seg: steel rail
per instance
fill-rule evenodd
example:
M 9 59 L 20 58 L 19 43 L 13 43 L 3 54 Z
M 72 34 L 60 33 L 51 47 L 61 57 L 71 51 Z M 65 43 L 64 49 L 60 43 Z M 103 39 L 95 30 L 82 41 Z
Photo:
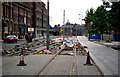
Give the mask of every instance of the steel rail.
M 64 47 L 58 51 L 48 62 L 44 65 L 42 69 L 39 70 L 39 72 L 35 73 L 34 77 L 38 77 L 39 74 L 43 71 L 44 71 L 47 66 L 54 60 L 56 56 L 60 54 L 65 47 Z

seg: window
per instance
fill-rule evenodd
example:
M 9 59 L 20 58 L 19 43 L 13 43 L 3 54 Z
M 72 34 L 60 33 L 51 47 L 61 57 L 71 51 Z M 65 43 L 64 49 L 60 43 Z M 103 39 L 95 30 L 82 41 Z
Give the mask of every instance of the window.
M 12 22 L 10 25 L 10 33 L 12 30 Z
M 18 13 L 18 6 L 14 6 L 14 11 Z
M 26 17 L 26 10 L 24 10 L 24 13 Z
M 16 23 L 14 26 L 14 33 L 16 33 Z
M 8 23 L 10 22 L 6 21 L 5 28 L 5 33 L 8 33 Z
M 13 16 L 12 17 L 13 12 L 13 8 L 11 8 L 11 19 Z
M 6 17 L 9 17 L 9 7 L 6 6 Z
M 18 17 L 16 17 L 18 16 L 14 17 L 14 22 L 17 23 L 18 23 Z
M 4 9 L 4 5 L 2 3 L 2 17 L 3 15 Z

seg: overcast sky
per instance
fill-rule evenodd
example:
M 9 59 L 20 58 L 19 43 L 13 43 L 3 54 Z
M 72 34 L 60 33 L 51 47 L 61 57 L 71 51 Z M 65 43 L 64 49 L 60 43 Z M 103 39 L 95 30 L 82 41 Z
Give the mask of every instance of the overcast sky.
M 81 19 L 78 18 L 82 18 L 82 16 L 83 14 L 83 19 L 86 15 L 86 11 L 90 9 L 90 8 L 94 8 L 95 10 L 98 6 L 102 5 L 102 0 L 49 0 L 50 4 L 49 9 L 50 7 L 50 25 L 54 26 L 55 24 L 58 25 L 58 24 L 63 25 L 63 10 L 65 10 L 65 23 L 68 21 L 74 24 L 74 23 L 81 24 Z M 46 5 L 47 7 L 47 0 L 40 0 L 43 1 Z M 81 15 L 79 15 L 77 14 L 81 14 Z M 84 23 L 83 21 L 82 23 Z

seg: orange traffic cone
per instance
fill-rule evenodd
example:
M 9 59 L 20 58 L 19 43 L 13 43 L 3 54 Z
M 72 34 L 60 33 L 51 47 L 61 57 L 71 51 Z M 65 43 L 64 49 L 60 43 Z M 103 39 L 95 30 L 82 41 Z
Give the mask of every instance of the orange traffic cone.
M 21 50 L 21 55 L 19 64 L 16 65 L 19 66 L 25 66 L 28 65 L 24 63 L 24 59 L 23 50 Z
M 87 65 L 90 66 L 94 64 L 91 64 L 90 59 L 90 57 L 89 52 L 88 50 L 87 57 L 86 64 L 83 65 Z

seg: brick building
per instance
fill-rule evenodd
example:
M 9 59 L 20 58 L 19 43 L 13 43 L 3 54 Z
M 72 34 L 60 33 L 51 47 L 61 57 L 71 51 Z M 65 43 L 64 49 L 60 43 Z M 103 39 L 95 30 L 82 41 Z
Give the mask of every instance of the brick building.
M 8 2 L 4 2 L 3 4 L 2 2 L 2 9 L 3 7 L 2 12 L 2 38 L 3 38 L 8 35 L 12 33 L 13 25 L 13 3 Z
M 32 10 L 33 6 L 31 2 L 22 2 L 20 3 L 14 3 L 14 13 L 13 11 L 14 19 L 13 17 L 14 21 L 14 33 L 18 35 L 19 38 L 23 38 L 26 32 L 28 32 L 28 27 L 32 27 L 32 23 L 33 25 L 32 21 L 32 17 L 33 15 Z
M 24 37 L 25 33 L 26 31 L 27 33 L 28 26 L 32 26 L 32 3 L 24 2 L 3 2 L 2 4 L 3 8 L 2 13 L 3 11 L 2 20 L 2 34 L 3 38 L 8 35 L 12 34 L 16 35 L 19 39 L 22 39 Z
M 23 39 L 26 32 L 28 32 L 28 28 L 34 28 L 34 32 L 29 32 L 32 33 L 35 37 L 38 36 L 40 34 L 44 35 L 46 33 L 47 19 L 47 8 L 46 10 L 45 5 L 44 3 L 40 1 L 41 2 L 2 2 L 2 9 L 3 7 L 2 14 L 2 38 L 6 37 L 8 35 L 12 34 L 16 35 L 19 39 Z
M 33 2 L 33 8 L 34 6 L 33 11 L 33 24 L 35 29 L 34 33 L 35 31 L 35 37 L 39 37 L 39 34 L 42 34 L 43 37 L 45 35 L 47 30 L 46 31 L 47 27 L 46 29 L 47 25 L 47 9 L 45 8 L 45 4 L 42 2 Z

